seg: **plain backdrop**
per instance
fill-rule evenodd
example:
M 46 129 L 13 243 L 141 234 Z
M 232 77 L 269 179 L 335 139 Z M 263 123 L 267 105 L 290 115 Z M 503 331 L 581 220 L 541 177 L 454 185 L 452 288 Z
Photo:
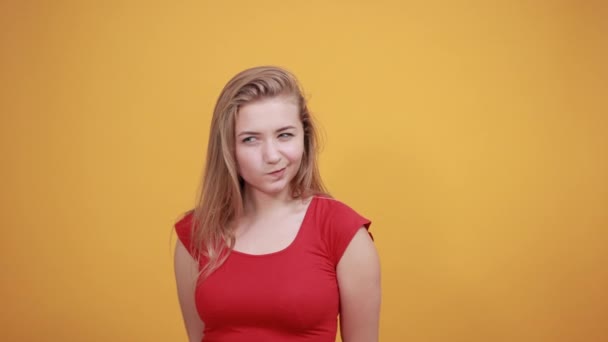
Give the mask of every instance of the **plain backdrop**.
M 369 218 L 382 261 L 383 285 L 381 340 L 426 342 L 539 341 L 606 341 L 608 309 L 608 131 L 607 4 L 602 1 L 320 1 L 4 1 L 0 2 L 0 171 L 1 341 L 186 341 L 173 279 L 173 222 L 193 205 L 202 172 L 212 108 L 227 79 L 248 66 L 271 64 L 287 67 L 299 77 L 326 138 L 320 158 L 321 172 L 333 195 Z

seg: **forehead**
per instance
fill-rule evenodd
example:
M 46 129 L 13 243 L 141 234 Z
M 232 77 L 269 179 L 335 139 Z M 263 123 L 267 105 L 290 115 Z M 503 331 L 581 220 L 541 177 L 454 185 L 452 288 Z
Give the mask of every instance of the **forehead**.
M 291 125 L 296 126 L 300 122 L 299 113 L 299 109 L 295 100 L 291 97 L 282 96 L 278 97 L 264 98 L 242 105 L 237 114 L 235 127 L 237 132 L 245 130 L 250 131 L 257 131 L 262 132 L 268 130 L 273 130 L 277 128 Z

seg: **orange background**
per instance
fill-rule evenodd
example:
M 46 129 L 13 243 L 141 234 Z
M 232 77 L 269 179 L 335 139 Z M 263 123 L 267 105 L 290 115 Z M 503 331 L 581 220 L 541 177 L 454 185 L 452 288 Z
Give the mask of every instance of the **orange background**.
M 212 107 L 222 87 L 235 72 L 259 64 L 279 64 L 292 70 L 300 79 L 327 137 L 320 160 L 323 175 L 333 194 L 370 218 L 383 267 L 383 301 L 380 333 L 383 341 L 608 341 L 608 50 L 608 6 L 602 1 L 314 1 L 151 2 L 147 1 L 1 1 L 0 6 L 0 100 L 2 269 L 0 341 L 186 341 L 176 296 L 172 264 L 172 222 L 192 205 L 202 169 Z

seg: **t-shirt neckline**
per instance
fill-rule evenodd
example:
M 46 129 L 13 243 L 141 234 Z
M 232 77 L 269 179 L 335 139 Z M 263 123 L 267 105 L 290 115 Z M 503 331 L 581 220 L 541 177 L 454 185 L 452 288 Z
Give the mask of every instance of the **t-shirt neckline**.
M 268 257 L 280 254 L 285 253 L 294 248 L 294 247 L 301 238 L 301 236 L 309 218 L 311 215 L 313 205 L 316 204 L 317 196 L 312 196 L 311 200 L 306 209 L 304 216 L 296 234 L 293 240 L 285 247 L 279 250 L 272 252 L 260 254 L 254 254 L 238 251 L 233 249 L 230 253 L 236 255 L 248 257 L 258 258 L 263 257 Z

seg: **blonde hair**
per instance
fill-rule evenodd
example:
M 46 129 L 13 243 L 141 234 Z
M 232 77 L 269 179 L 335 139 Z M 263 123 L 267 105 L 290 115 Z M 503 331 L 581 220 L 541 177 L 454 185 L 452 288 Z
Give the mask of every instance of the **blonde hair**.
M 304 133 L 304 150 L 300 167 L 290 184 L 291 197 L 302 198 L 317 194 L 328 195 L 322 182 L 317 164 L 318 142 L 318 134 L 297 79 L 287 70 L 272 66 L 261 66 L 244 70 L 233 77 L 226 85 L 220 94 L 215 106 L 211 123 L 205 168 L 193 215 L 192 246 L 193 254 L 206 259 L 201 271 L 202 276 L 206 277 L 223 264 L 235 245 L 234 226 L 235 220 L 243 213 L 243 180 L 238 176 L 235 154 L 235 127 L 236 117 L 240 107 L 257 99 L 281 96 L 293 97 L 298 105 Z

